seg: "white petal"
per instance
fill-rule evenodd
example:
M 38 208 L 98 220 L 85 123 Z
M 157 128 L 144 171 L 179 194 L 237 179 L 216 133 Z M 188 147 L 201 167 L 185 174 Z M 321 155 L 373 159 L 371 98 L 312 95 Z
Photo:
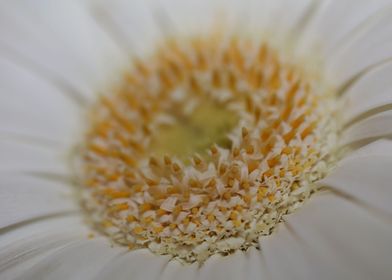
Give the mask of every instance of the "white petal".
M 168 258 L 164 256 L 159 256 L 152 254 L 149 250 L 145 249 L 130 251 L 124 254 L 117 257 L 110 262 L 95 276 L 94 280 L 105 280 L 109 279 L 124 280 L 128 280 L 131 276 L 132 280 L 157 279 L 162 272 L 165 266 L 168 262 Z
M 245 1 L 231 0 L 217 0 L 218 10 L 217 15 L 223 15 L 224 30 L 230 32 L 240 34 L 243 32 L 250 32 L 250 35 L 255 37 L 254 39 L 268 40 L 271 44 L 291 41 L 296 34 L 302 18 L 307 12 L 314 0 L 299 0 L 294 2 L 289 0 L 278 0 L 274 1 L 264 0 L 249 0 Z
M 75 217 L 58 217 L 54 218 L 48 218 L 12 228 L 5 232 L 1 231 L 2 237 L 0 243 L 0 279 L 13 279 L 19 276 L 43 259 L 57 250 L 69 244 L 75 243 L 82 238 L 86 238 L 87 234 L 84 225 L 80 224 L 80 219 L 75 219 Z
M 392 69 L 392 63 L 390 62 L 377 67 L 364 75 L 350 87 L 347 91 L 343 93 L 343 100 L 345 103 L 345 109 L 342 113 L 342 120 L 346 123 L 367 112 L 392 103 L 392 93 L 391 95 L 392 81 L 391 77 Z
M 178 0 L 169 0 L 167 1 L 159 1 L 159 3 L 167 14 L 175 31 L 182 35 L 199 34 L 203 32 L 208 32 L 214 24 L 216 24 L 217 18 L 216 18 L 218 10 L 217 7 L 217 1 L 199 0 L 184 1 Z
M 274 280 L 280 280 L 289 279 L 291 280 L 314 279 L 310 269 L 306 268 L 311 265 L 307 259 L 303 255 L 304 248 L 300 244 L 289 231 L 285 225 L 282 223 L 270 237 L 260 238 L 260 247 L 265 259 L 265 268 L 269 276 L 267 279 Z
M 37 1 L 24 3 L 23 8 L 29 7 L 36 17 L 40 19 L 42 25 L 51 27 L 48 31 L 54 36 L 58 37 L 58 44 L 66 48 L 73 62 L 78 63 L 77 69 L 81 71 L 81 75 L 75 78 L 81 79 L 85 79 L 89 87 L 93 87 L 90 91 L 94 98 L 96 93 L 94 90 L 102 91 L 102 87 L 106 86 L 112 82 L 121 78 L 120 71 L 122 68 L 127 66 L 128 58 L 116 44 L 95 21 L 92 16 L 92 10 L 91 6 L 85 4 L 86 1 L 73 0 L 69 1 L 57 3 L 49 0 L 42 0 L 41 7 L 37 9 Z M 58 52 L 59 47 L 57 44 L 54 49 Z
M 346 0 L 342 1 L 315 1 L 318 5 L 306 28 L 301 35 L 301 40 L 298 46 L 298 52 L 306 55 L 311 50 L 316 50 L 320 52 L 322 56 L 326 56 L 328 57 L 335 51 L 337 46 L 343 41 L 363 22 L 369 17 L 384 8 L 389 4 L 392 4 L 390 0 L 371 1 L 365 0 Z
M 157 40 L 161 38 L 163 32 L 166 27 L 161 24 L 157 15 L 162 16 L 159 6 L 152 6 L 151 1 L 137 0 L 133 1 L 121 0 L 108 1 L 99 1 L 94 8 L 98 18 L 112 36 L 116 38 L 123 48 L 130 53 L 140 56 L 146 55 L 153 50 L 156 45 Z
M 181 264 L 178 260 L 174 260 L 169 262 L 166 266 L 159 279 L 162 280 L 182 280 L 186 279 L 189 280 L 193 280 L 196 278 L 199 269 L 197 264 L 195 263 L 191 265 L 187 264 Z
M 302 32 L 302 26 L 301 28 L 302 21 L 307 15 L 310 10 L 314 4 L 314 0 L 302 0 L 298 1 L 284 0 L 267 2 L 275 2 L 276 7 L 269 16 L 269 28 L 271 28 L 271 32 L 275 33 L 275 36 L 279 36 L 283 39 L 288 39 L 283 37 L 291 36 L 288 38 L 295 40 L 299 32 Z
M 339 86 L 343 85 L 359 74 L 387 60 L 392 57 L 392 5 L 388 8 L 386 8 L 367 20 L 360 28 L 351 33 L 328 59 L 327 63 L 326 76 L 328 81 L 333 84 Z
M 324 280 L 337 279 L 354 280 L 353 276 L 360 274 L 354 270 L 347 267 L 337 258 L 340 254 L 335 255 L 328 250 L 324 250 L 326 245 L 322 244 L 312 244 L 300 236 L 290 227 L 283 225 L 279 225 L 276 233 L 276 238 L 272 236 L 264 241 L 262 251 L 264 254 L 266 270 L 267 270 L 268 280 L 304 279 L 317 279 Z
M 29 176 L 17 174 L 1 174 L 0 187 L 0 229 L 15 224 L 42 217 L 79 210 L 70 193 L 71 189 L 63 183 L 59 182 L 49 181 Z
M 269 1 L 261 0 L 263 1 L 255 0 L 249 0 L 249 27 L 252 31 L 259 32 L 266 32 L 266 30 L 270 25 L 270 21 L 272 17 L 272 11 L 276 11 L 276 8 L 279 1 Z
M 24 69 L 0 57 L 0 135 L 28 136 L 53 142 L 61 146 L 66 146 L 76 140 L 74 134 L 77 130 L 77 124 L 81 116 L 79 108 L 67 97 L 67 93 L 61 91 L 35 74 Z
M 37 219 L 4 229 L 1 230 L 2 237 L 0 241 L 0 251 L 3 251 L 3 249 L 11 244 L 15 244 L 19 243 L 23 240 L 27 241 L 33 238 L 31 237 L 38 238 L 46 234 L 54 234 L 62 232 L 71 232 L 77 234 L 81 236 L 87 235 L 87 227 L 78 213 L 74 214 L 63 215 L 57 216 L 45 217 L 41 219 Z
M 203 265 L 200 269 L 200 274 L 198 279 L 202 280 L 206 279 L 207 280 L 222 279 L 228 280 L 233 279 L 243 279 L 246 275 L 246 257 L 243 251 L 237 251 L 235 254 L 224 257 L 219 255 L 215 255 L 209 258 Z
M 250 248 L 246 253 L 247 257 L 246 264 L 246 280 L 254 280 L 256 279 L 261 280 L 265 280 L 270 279 L 269 275 L 268 274 L 265 262 L 265 257 L 263 256 L 263 252 L 254 248 Z
M 392 190 L 391 186 L 392 180 L 392 141 L 378 142 L 378 146 L 382 145 L 384 149 L 379 151 L 381 154 L 375 154 L 367 155 L 361 152 L 361 156 L 352 156 L 340 162 L 332 173 L 322 180 L 317 183 L 321 186 L 328 186 L 367 204 L 376 209 L 382 210 L 391 215 L 392 215 L 392 203 L 391 205 Z
M 295 251 L 293 255 L 306 258 L 310 264 L 301 268 L 308 271 L 313 276 L 308 279 L 386 279 L 392 279 L 392 272 L 390 268 L 390 263 L 392 248 L 392 225 L 389 220 L 385 220 L 366 209 L 345 199 L 329 193 L 314 195 L 308 203 L 299 210 L 291 215 L 287 216 L 286 220 L 296 237 L 297 242 L 301 245 L 301 250 Z
M 51 248 L 44 248 L 44 251 L 32 254 L 29 253 L 27 258 L 25 260 L 24 258 L 16 259 L 16 264 L 12 266 L 0 271 L 0 275 L 1 279 L 17 279 L 23 275 L 26 275 L 29 270 L 35 265 L 44 259 L 58 250 L 77 241 L 72 239 L 62 241 L 54 243 Z
M 102 268 L 104 266 L 126 249 L 117 247 L 113 248 L 107 243 L 107 237 L 102 237 L 91 240 L 85 239 L 60 249 L 45 258 L 35 265 L 25 273 L 16 279 L 30 279 L 34 280 L 55 279 L 61 280 L 70 279 L 81 280 L 94 279 L 97 274 Z
M 0 152 L 1 156 L 0 161 L 0 172 L 38 173 L 53 174 L 61 176 L 68 176 L 70 171 L 67 162 L 67 157 L 70 156 L 65 153 L 71 153 L 68 151 L 58 150 L 52 147 L 44 147 L 35 143 L 31 143 L 23 141 L 12 141 L 9 139 L 4 139 L 0 138 Z
M 391 156 L 392 158 L 392 141 L 387 139 L 380 139 L 368 144 L 363 146 L 359 148 L 353 152 L 348 154 L 342 159 L 340 160 L 340 164 L 341 163 L 362 157 L 375 156 Z
M 0 54 L 4 56 L 9 56 L 26 66 L 53 79 L 69 86 L 85 99 L 92 100 L 96 94 L 97 86 L 114 69 L 119 67 L 119 51 L 113 47 L 107 36 L 98 28 L 86 9 L 84 1 L 76 1 L 56 2 L 43 0 L 33 2 L 25 1 L 5 2 L 1 3 L 0 46 L 5 46 Z
M 310 0 L 302 0 L 298 1 L 282 0 L 273 1 L 263 0 L 264 1 L 256 0 L 249 0 L 249 18 L 245 18 L 244 20 L 249 22 L 251 30 L 259 34 L 265 31 L 266 40 L 274 40 L 278 41 L 285 40 L 286 42 L 292 40 L 296 40 L 298 36 L 298 32 L 301 32 L 301 21 L 306 15 L 313 4 L 314 1 Z M 236 1 L 240 3 L 243 5 L 243 1 Z
M 392 110 L 380 113 L 367 118 L 352 125 L 348 128 L 344 130 L 339 140 L 339 144 L 343 146 L 346 145 L 364 140 L 369 140 L 377 138 L 391 136 L 392 134 Z

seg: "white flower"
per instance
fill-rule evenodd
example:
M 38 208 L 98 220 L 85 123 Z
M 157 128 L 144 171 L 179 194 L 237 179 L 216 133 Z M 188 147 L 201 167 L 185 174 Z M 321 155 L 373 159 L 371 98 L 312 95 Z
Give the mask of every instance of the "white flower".
M 391 279 L 392 237 L 392 112 L 392 0 L 295 1 L 236 1 L 182 1 L 178 0 L 146 1 L 80 1 L 19 0 L 0 2 L 0 279 L 282 279 Z M 263 40 L 276 49 L 282 61 L 288 61 L 304 70 L 306 80 L 326 83 L 339 97 L 332 101 L 343 106 L 330 109 L 326 98 L 313 108 L 323 117 L 316 124 L 322 128 L 315 144 L 303 125 L 302 137 L 290 134 L 294 123 L 285 122 L 264 159 L 255 150 L 261 142 L 253 142 L 255 132 L 262 132 L 263 125 L 245 129 L 254 116 L 246 115 L 236 102 L 231 109 L 239 111 L 241 120 L 229 136 L 234 146 L 241 146 L 247 154 L 234 162 L 241 167 L 235 178 L 222 178 L 220 168 L 229 161 L 231 149 L 213 147 L 211 152 L 221 155 L 204 166 L 203 156 L 194 158 L 194 165 L 201 164 L 199 170 L 174 163 L 168 177 L 155 177 L 161 170 L 155 158 L 144 158 L 147 167 L 136 175 L 154 178 L 162 185 L 192 183 L 195 178 L 204 184 L 217 177 L 213 190 L 220 198 L 205 206 L 209 214 L 202 214 L 203 193 L 191 193 L 176 217 L 179 230 L 188 234 L 224 224 L 233 235 L 218 239 L 201 234 L 204 240 L 187 247 L 168 242 L 165 246 L 138 224 L 128 228 L 126 212 L 108 221 L 102 219 L 113 206 L 117 212 L 139 207 L 135 214 L 139 220 L 158 215 L 151 204 L 155 198 L 141 188 L 130 201 L 128 193 L 108 193 L 116 199 L 105 204 L 96 201 L 90 191 L 82 191 L 83 211 L 79 205 L 80 181 L 73 180 L 91 159 L 74 164 L 77 145 L 86 141 L 84 126 L 90 127 L 86 115 L 99 94 L 106 94 L 123 81 L 123 75 L 129 71 L 131 58 L 144 58 L 155 51 L 162 39 L 208 34 L 217 22 L 228 37 L 249 34 L 252 40 Z M 290 171 L 290 153 L 282 153 L 285 146 L 295 149 L 306 159 L 310 148 L 317 149 L 310 171 Z M 164 213 L 158 222 L 169 223 L 181 197 L 165 195 L 158 204 Z M 261 197 L 251 210 L 226 214 L 218 209 L 223 205 L 228 209 L 249 204 L 244 197 L 251 193 L 249 200 Z M 240 189 L 245 176 L 251 182 L 259 182 L 267 193 Z M 216 93 L 219 102 L 227 102 L 232 97 L 227 88 Z M 184 113 L 197 111 L 197 98 L 185 103 Z M 86 221 L 108 223 L 105 230 L 96 232 Z M 159 116 L 157 123 L 171 124 L 176 118 L 169 115 Z M 275 164 L 290 173 L 281 177 L 272 175 Z M 178 89 L 171 98 L 180 104 L 187 97 Z M 204 217 L 200 225 L 189 220 L 189 212 Z M 175 235 L 168 226 L 158 228 L 163 237 Z M 133 244 L 146 248 L 131 250 L 116 243 Z M 281 84 L 276 96 L 285 97 L 288 91 Z M 283 207 L 267 208 L 276 201 L 284 201 Z M 256 222 L 257 210 L 269 208 Z M 249 231 L 241 230 L 243 221 L 249 221 Z M 163 86 L 158 82 L 149 84 L 157 91 Z M 311 124 L 309 115 L 299 112 L 308 116 L 298 123 Z M 208 76 L 200 75 L 199 80 L 208 85 Z M 289 192 L 282 188 L 280 179 L 284 180 Z M 325 115 L 336 110 L 339 117 Z M 233 197 L 228 185 L 239 194 Z M 217 254 L 234 251 L 229 257 Z M 128 235 L 127 228 L 140 233 Z M 203 263 L 184 264 L 178 260 Z M 253 141 L 251 145 L 245 145 L 245 138 Z M 115 109 L 120 111 L 121 103 L 115 103 Z M 324 86 L 315 88 L 324 94 Z M 264 92 L 253 95 L 262 99 Z M 338 129 L 328 129 L 336 122 Z M 136 234 L 147 233 L 138 239 Z

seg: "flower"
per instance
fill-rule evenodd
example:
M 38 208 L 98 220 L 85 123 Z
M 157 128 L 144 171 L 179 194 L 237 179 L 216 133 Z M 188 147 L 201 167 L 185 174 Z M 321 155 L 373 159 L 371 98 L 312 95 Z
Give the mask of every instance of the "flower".
M 391 224 L 390 187 L 392 162 L 391 113 L 392 96 L 390 92 L 392 8 L 390 1 L 212 1 L 112 1 L 108 3 L 89 1 L 14 1 L 1 3 L 0 48 L 1 97 L 0 108 L 0 234 L 0 279 L 151 279 L 155 278 L 246 279 L 391 279 L 390 266 L 392 228 Z

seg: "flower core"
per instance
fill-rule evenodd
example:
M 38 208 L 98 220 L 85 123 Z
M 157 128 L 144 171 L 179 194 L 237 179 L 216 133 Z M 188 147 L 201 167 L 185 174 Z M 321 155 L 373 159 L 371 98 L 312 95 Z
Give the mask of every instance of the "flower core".
M 89 126 L 82 152 L 82 201 L 91 222 L 117 243 L 134 248 L 146 247 L 157 254 L 168 254 L 186 262 L 202 262 L 215 253 L 227 254 L 239 249 L 244 250 L 251 246 L 258 246 L 258 237 L 271 234 L 284 215 L 290 213 L 304 203 L 315 189 L 312 183 L 325 176 L 336 132 L 333 114 L 335 100 L 333 94 L 317 79 L 305 74 L 300 67 L 285 62 L 277 52 L 266 44 L 235 36 L 223 37 L 213 35 L 197 37 L 167 40 L 160 45 L 152 55 L 142 60 L 136 60 L 119 87 L 109 95 L 101 97 L 91 110 Z

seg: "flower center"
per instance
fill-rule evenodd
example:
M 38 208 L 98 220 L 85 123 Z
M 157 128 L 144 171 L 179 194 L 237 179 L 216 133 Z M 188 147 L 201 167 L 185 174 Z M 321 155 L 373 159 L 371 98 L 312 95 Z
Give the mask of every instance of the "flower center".
M 167 123 L 160 126 L 156 132 L 151 142 L 150 152 L 152 156 L 162 157 L 167 154 L 177 157 L 185 162 L 189 162 L 189 158 L 195 153 L 205 156 L 209 148 L 214 144 L 218 145 L 225 148 L 230 148 L 231 143 L 227 136 L 230 131 L 234 128 L 238 121 L 238 117 L 224 107 L 206 100 L 201 100 L 196 108 L 190 108 L 186 111 L 183 107 L 177 108 L 172 108 L 168 114 L 173 116 L 171 123 Z
M 81 181 L 83 206 L 93 225 L 118 243 L 134 248 L 147 247 L 157 254 L 169 254 L 186 262 L 204 262 L 210 255 L 218 253 L 225 254 L 257 245 L 259 236 L 271 234 L 284 215 L 290 213 L 303 204 L 316 189 L 312 183 L 323 177 L 330 161 L 328 156 L 334 144 L 335 129 L 333 115 L 334 97 L 317 78 L 311 79 L 298 67 L 285 62 L 276 51 L 266 45 L 243 38 L 211 36 L 175 39 L 164 41 L 151 56 L 134 62 L 134 66 L 112 94 L 100 98 L 90 111 L 90 122 L 83 148 Z

